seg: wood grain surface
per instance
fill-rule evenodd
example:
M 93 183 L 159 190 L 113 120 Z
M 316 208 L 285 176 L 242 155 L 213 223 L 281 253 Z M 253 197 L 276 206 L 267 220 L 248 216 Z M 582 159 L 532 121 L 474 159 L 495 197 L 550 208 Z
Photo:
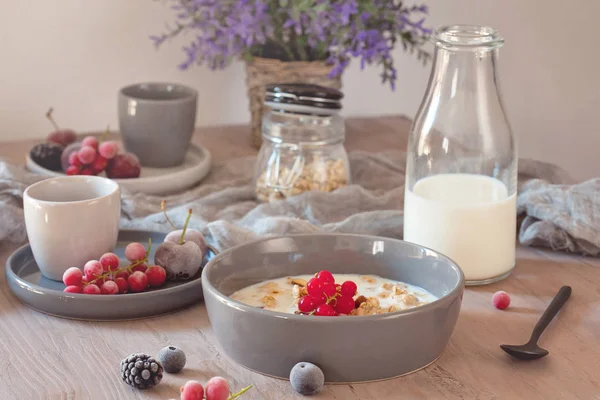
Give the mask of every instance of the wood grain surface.
M 518 247 L 517 265 L 512 275 L 501 283 L 466 290 L 459 320 L 449 344 L 439 360 L 424 370 L 404 377 L 376 383 L 349 385 L 329 385 L 314 399 L 365 400 L 400 399 L 600 399 L 600 260 L 530 248 Z M 162 399 L 179 398 L 178 388 L 189 379 L 204 381 L 215 375 L 225 376 L 236 390 L 250 384 L 256 386 L 240 399 L 300 399 L 286 381 L 269 378 L 249 371 L 231 361 L 221 350 L 210 326 L 203 303 L 167 316 L 128 322 L 88 322 L 67 320 L 41 314 L 22 305 L 10 292 L 3 274 L 0 278 L 0 400 L 25 399 Z M 119 361 L 132 352 L 156 353 L 166 345 L 177 345 L 187 352 L 188 362 L 183 372 L 176 375 L 165 374 L 163 382 L 154 389 L 142 392 L 129 387 L 119 379 Z M 375 119 L 353 119 L 348 121 L 347 148 L 371 151 L 405 147 L 409 121 L 399 117 L 383 117 Z M 573 288 L 573 295 L 542 337 L 540 345 L 550 351 L 549 357 L 531 362 L 514 361 L 501 351 L 499 345 L 504 343 L 517 344 L 526 342 L 535 323 L 558 289 L 565 283 Z M 256 153 L 249 145 L 248 127 L 216 127 L 199 130 L 194 140 L 210 149 L 216 160 Z M 33 141 L 0 143 L 0 156 L 20 164 Z M 512 305 L 507 311 L 496 310 L 491 303 L 492 293 L 501 289 L 511 293 Z M 4 244 L 0 249 L 0 262 L 2 266 L 15 247 Z M 378 338 L 365 338 L 365 346 Z

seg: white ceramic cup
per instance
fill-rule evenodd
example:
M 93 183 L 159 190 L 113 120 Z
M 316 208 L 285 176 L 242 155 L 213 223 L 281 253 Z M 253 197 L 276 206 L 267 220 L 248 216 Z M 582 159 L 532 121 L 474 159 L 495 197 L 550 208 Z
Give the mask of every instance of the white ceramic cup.
M 24 193 L 24 214 L 27 233 L 34 258 L 43 275 L 49 279 L 61 281 L 65 270 L 74 266 L 82 269 L 87 261 L 97 259 L 103 254 L 114 249 L 118 236 L 121 206 L 119 185 L 112 180 L 96 176 L 67 176 L 43 180 L 28 187 Z

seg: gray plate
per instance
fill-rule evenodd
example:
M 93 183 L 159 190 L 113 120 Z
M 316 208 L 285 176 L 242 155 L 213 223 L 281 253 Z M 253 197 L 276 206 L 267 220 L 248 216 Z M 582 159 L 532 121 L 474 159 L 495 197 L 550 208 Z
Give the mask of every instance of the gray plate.
M 24 304 L 38 311 L 60 317 L 87 320 L 124 320 L 144 318 L 167 313 L 189 306 L 203 299 L 200 274 L 190 281 L 168 283 L 163 287 L 145 292 L 120 295 L 92 295 L 63 293 L 65 286 L 62 282 L 50 280 L 42 275 L 34 259 L 30 246 L 27 244 L 16 250 L 7 260 L 5 272 L 10 289 Z M 147 243 L 149 237 L 153 242 L 150 260 L 154 259 L 154 250 L 164 239 L 165 233 L 130 230 L 120 230 L 117 246 L 114 252 L 123 259 L 125 246 L 131 242 Z

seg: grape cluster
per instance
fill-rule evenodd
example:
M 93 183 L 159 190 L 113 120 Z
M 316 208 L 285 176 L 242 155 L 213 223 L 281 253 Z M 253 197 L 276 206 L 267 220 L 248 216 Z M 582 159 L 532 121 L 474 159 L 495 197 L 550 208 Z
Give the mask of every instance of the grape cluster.
M 353 297 L 356 295 L 357 289 L 356 283 L 352 281 L 346 281 L 341 284 L 336 284 L 335 279 L 329 271 L 323 270 L 316 274 L 316 276 L 308 281 L 306 286 L 307 294 L 300 298 L 298 304 L 298 309 L 300 313 L 309 315 L 324 316 L 336 316 L 342 314 L 350 314 L 355 307 L 355 301 Z
M 115 253 L 106 253 L 98 260 L 90 260 L 84 265 L 83 272 L 77 267 L 68 268 L 63 275 L 63 282 L 66 286 L 63 292 L 72 293 L 95 294 L 109 294 L 107 295 L 141 292 L 148 288 L 163 286 L 166 280 L 166 271 L 160 266 L 147 266 L 151 244 L 150 240 L 147 249 L 141 244 L 136 242 L 130 243 L 125 250 L 125 256 L 130 263 L 127 267 L 120 268 L 120 259 Z
M 108 141 L 101 143 L 96 137 L 88 136 L 81 143 L 79 149 L 75 151 L 76 147 L 72 147 L 70 152 L 65 155 L 68 161 L 68 166 L 65 171 L 67 175 L 97 175 L 105 171 L 110 160 L 116 156 L 119 150 L 118 145 L 115 141 Z
M 238 399 L 243 394 L 253 387 L 251 385 L 245 388 L 236 393 L 232 394 L 230 392 L 230 388 L 229 384 L 225 378 L 217 376 L 212 378 L 207 382 L 206 387 L 203 387 L 201 383 L 197 381 L 191 380 L 187 382 L 182 386 L 180 388 L 180 400 L 231 400 Z

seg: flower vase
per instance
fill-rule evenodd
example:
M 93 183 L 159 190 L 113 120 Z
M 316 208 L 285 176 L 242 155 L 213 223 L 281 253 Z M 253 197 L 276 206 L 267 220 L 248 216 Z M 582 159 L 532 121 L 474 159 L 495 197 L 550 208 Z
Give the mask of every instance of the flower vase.
M 247 91 L 249 99 L 249 107 L 251 114 L 251 139 L 252 145 L 256 148 L 260 148 L 262 141 L 261 131 L 263 114 L 269 109 L 264 104 L 265 85 L 279 83 L 304 83 L 313 84 L 340 89 L 342 85 L 341 76 L 330 78 L 329 74 L 331 70 L 331 66 L 327 65 L 324 61 L 292 61 L 284 62 L 277 59 L 255 57 L 251 60 L 246 62 L 246 75 Z

